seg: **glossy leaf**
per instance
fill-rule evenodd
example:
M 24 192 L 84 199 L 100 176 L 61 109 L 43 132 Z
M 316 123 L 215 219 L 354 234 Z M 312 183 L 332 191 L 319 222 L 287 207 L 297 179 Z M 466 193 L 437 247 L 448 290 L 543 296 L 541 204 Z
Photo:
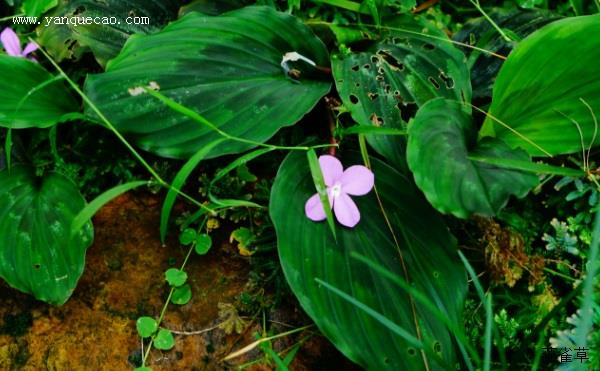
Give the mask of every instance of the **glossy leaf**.
M 580 17 L 572 17 L 554 22 L 531 34 L 515 48 L 501 68 L 494 87 L 492 103 L 489 113 L 513 130 L 507 128 L 490 117 L 487 118 L 480 132 L 480 136 L 494 136 L 502 140 L 512 147 L 522 147 L 533 156 L 578 152 L 582 151 L 582 141 L 586 148 L 590 145 L 595 131 L 594 118 L 591 111 L 600 117 L 600 50 L 597 38 L 589 36 L 600 34 L 600 15 Z M 597 145 L 599 141 L 592 144 Z
M 175 0 L 61 0 L 58 7 L 41 20 L 42 24 L 37 29 L 38 36 L 37 40 L 58 62 L 64 59 L 79 58 L 86 50 L 91 50 L 98 62 L 102 65 L 117 55 L 128 38 L 133 34 L 145 34 L 157 31 L 168 22 L 176 18 L 180 2 Z M 91 19 L 90 24 L 82 24 L 81 20 Z M 146 19 L 134 17 L 147 17 Z
M 146 338 L 152 336 L 158 329 L 158 324 L 155 319 L 150 317 L 145 316 L 139 318 L 136 322 L 136 328 L 138 333 L 142 338 Z
M 186 304 L 191 300 L 192 296 L 191 286 L 189 284 L 185 284 L 185 285 L 178 287 L 175 288 L 171 297 L 171 301 L 173 304 L 180 305 L 184 305 Z
M 62 80 L 58 79 L 50 74 L 38 64 L 25 58 L 21 58 L 4 55 L 0 55 L 0 127 L 10 127 L 18 129 L 35 127 L 46 128 L 69 118 L 69 114 L 78 111 L 78 104 L 65 86 Z
M 404 277 L 398 251 L 374 193 L 354 199 L 363 217 L 358 225 L 352 229 L 337 227 L 337 244 L 333 237 L 326 222 L 313 222 L 304 215 L 304 205 L 307 199 L 314 194 L 314 185 L 304 154 L 292 153 L 282 163 L 272 189 L 270 211 L 277 232 L 279 256 L 287 280 L 302 306 L 321 330 L 346 356 L 367 369 L 386 370 L 423 370 L 423 361 L 419 352 L 402 337 L 394 333 L 371 316 L 316 282 L 317 278 L 354 297 L 358 301 L 378 312 L 416 338 L 414 321 L 409 298 L 391 282 L 350 256 L 354 252 L 366 256 L 389 271 Z M 410 182 L 395 170 L 376 159 L 372 159 L 376 186 L 408 269 L 409 281 L 435 303 L 441 311 L 453 321 L 460 321 L 462 306 L 466 291 L 466 275 L 456 256 L 456 245 L 439 215 L 434 211 Z M 417 303 L 416 306 L 424 342 L 428 349 L 441 349 L 439 355 L 449 364 L 453 364 L 454 358 L 452 335 L 438 319 Z M 359 155 L 342 158 L 345 165 L 360 163 Z M 430 366 L 436 369 L 441 366 L 430 358 Z
M 530 158 L 523 150 L 514 150 L 498 139 L 488 138 L 477 142 L 476 132 L 470 115 L 461 103 L 440 98 L 428 103 L 420 109 L 409 127 L 409 138 L 407 152 L 407 159 L 416 183 L 433 206 L 443 213 L 451 213 L 458 217 L 465 218 L 475 213 L 490 216 L 495 215 L 507 202 L 510 196 L 524 197 L 537 183 L 538 179 L 534 174 L 469 159 L 470 155 L 482 157 L 526 161 Z
M 195 251 L 197 254 L 202 255 L 206 254 L 210 249 L 212 245 L 212 240 L 210 236 L 206 234 L 199 234 L 196 240 Z
M 217 17 L 191 13 L 172 23 L 159 33 L 131 38 L 118 57 L 110 62 L 105 73 L 88 77 L 85 86 L 86 92 L 119 131 L 132 136 L 141 148 L 166 157 L 187 158 L 208 144 L 222 137 L 217 132 L 185 115 L 172 111 L 156 98 L 148 95 L 130 96 L 127 89 L 156 82 L 162 94 L 190 108 L 230 135 L 257 142 L 264 142 L 282 127 L 293 124 L 309 111 L 330 88 L 329 82 L 321 79 L 322 73 L 305 62 L 288 62 L 288 68 L 297 70 L 296 79 L 286 75 L 281 65 L 284 54 L 294 51 L 322 66 L 327 66 L 329 58 L 325 46 L 307 27 L 294 17 L 266 7 L 255 6 L 233 11 Z M 256 145 L 227 140 L 209 152 L 209 158 L 248 150 Z
M 177 287 L 178 286 L 182 286 L 187 280 L 188 276 L 186 272 L 175 268 L 169 268 L 165 273 L 165 279 L 169 284 L 169 285 Z
M 403 130 L 408 119 L 413 116 L 419 106 L 436 97 L 443 97 L 470 102 L 471 88 L 465 56 L 448 41 L 446 35 L 428 24 L 416 22 L 409 16 L 399 18 L 389 26 L 399 29 L 390 32 L 387 37 L 364 52 L 353 53 L 333 59 L 332 68 L 336 85 L 344 105 L 350 112 L 354 120 L 361 125 Z M 406 138 L 368 135 L 367 140 L 375 149 L 400 169 L 405 167 L 404 153 L 406 142 Z M 428 34 L 442 39 L 442 40 L 420 35 L 424 31 Z
M 70 297 L 84 269 L 85 252 L 93 241 L 93 231 L 91 223 L 87 223 L 71 238 L 70 227 L 74 218 L 85 205 L 85 201 L 74 184 L 63 176 L 56 173 L 51 173 L 42 178 L 37 177 L 33 169 L 19 166 L 0 172 L 0 239 L 0 276 L 12 287 L 33 295 L 38 299 L 56 305 L 61 305 Z
M 195 241 L 197 237 L 197 231 L 191 228 L 186 228 L 181 232 L 179 236 L 179 240 L 182 245 L 188 245 Z
M 175 341 L 173 335 L 169 330 L 161 328 L 155 336 L 153 344 L 156 349 L 163 350 L 170 350 L 175 345 Z

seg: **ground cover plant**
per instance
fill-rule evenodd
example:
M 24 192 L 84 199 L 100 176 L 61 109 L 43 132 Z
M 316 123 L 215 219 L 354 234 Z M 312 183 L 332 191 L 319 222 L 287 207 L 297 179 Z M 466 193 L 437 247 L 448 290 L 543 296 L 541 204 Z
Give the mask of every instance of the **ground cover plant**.
M 313 323 L 274 334 L 266 325 L 255 341 L 224 358 L 224 364 L 258 347 L 265 355 L 255 362 L 276 370 L 291 369 L 303 341 L 285 349 L 274 349 L 272 341 L 294 334 L 319 332 L 357 366 L 371 370 L 600 369 L 599 208 L 598 160 L 600 101 L 600 3 L 596 0 L 417 1 L 413 0 L 225 1 L 5 0 L 2 6 L 0 74 L 0 276 L 11 287 L 57 307 L 69 301 L 85 268 L 85 254 L 94 241 L 93 215 L 116 196 L 135 191 L 158 192 L 163 200 L 156 227 L 165 246 L 175 238 L 186 250 L 185 258 L 162 271 L 168 289 L 161 312 L 144 314 L 134 322 L 142 347 L 133 369 L 151 370 L 155 353 L 172 351 L 178 336 L 161 324 L 171 305 L 194 305 L 189 262 L 219 248 L 213 237 L 216 223 L 228 223 L 241 255 L 250 257 L 257 279 L 271 282 L 276 299 L 265 301 L 261 290 L 242 298 L 237 306 L 220 306 L 227 332 L 241 332 L 247 324 L 237 311 L 259 313 L 250 320 L 266 322 L 267 309 L 281 303 L 280 295 L 291 295 Z

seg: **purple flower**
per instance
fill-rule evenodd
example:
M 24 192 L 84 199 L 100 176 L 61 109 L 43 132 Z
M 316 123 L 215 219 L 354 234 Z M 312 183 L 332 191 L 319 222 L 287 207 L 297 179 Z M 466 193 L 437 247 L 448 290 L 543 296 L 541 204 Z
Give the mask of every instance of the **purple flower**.
M 26 57 L 34 51 L 38 49 L 38 45 L 33 42 L 28 43 L 22 51 L 21 47 L 21 43 L 19 38 L 15 32 L 11 28 L 7 27 L 0 34 L 0 40 L 7 54 L 11 56 L 22 57 Z M 35 58 L 29 56 L 29 59 L 35 61 Z
M 355 165 L 348 168 L 344 171 L 341 162 L 335 157 L 328 155 L 319 156 L 320 167 L 324 178 L 324 182 L 327 187 L 327 191 L 330 207 L 333 208 L 337 220 L 343 225 L 347 227 L 354 227 L 360 220 L 360 213 L 356 205 L 349 195 L 358 196 L 367 194 L 374 187 L 374 175 L 367 167 L 359 165 Z M 305 212 L 307 217 L 314 221 L 321 221 L 327 218 L 318 193 L 317 193 L 309 198 L 305 205 Z

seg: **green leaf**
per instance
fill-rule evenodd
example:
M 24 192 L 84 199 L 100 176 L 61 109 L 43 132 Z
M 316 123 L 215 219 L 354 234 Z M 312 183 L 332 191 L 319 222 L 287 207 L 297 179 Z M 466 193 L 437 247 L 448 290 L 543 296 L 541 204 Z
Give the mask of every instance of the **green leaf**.
M 150 317 L 145 316 L 139 318 L 136 322 L 136 328 L 139 335 L 143 338 L 147 338 L 153 335 L 158 329 L 158 324 L 155 319 Z
M 467 21 L 462 29 L 453 36 L 454 40 L 492 52 L 502 56 L 507 56 L 518 43 L 512 41 L 508 42 L 502 36 L 490 23 L 486 17 L 478 17 Z M 489 16 L 501 28 L 505 31 L 510 29 L 520 40 L 545 25 L 561 17 L 557 15 L 543 10 L 525 11 L 517 9 L 509 9 L 497 8 L 488 12 Z M 470 69 L 473 92 L 473 98 L 487 98 L 492 96 L 493 85 L 504 60 L 479 50 L 466 47 L 462 49 L 468 57 L 468 65 Z
M 206 145 L 193 155 L 181 168 L 176 175 L 167 193 L 161 210 L 160 229 L 160 236 L 163 243 L 165 242 L 170 215 L 177 197 L 177 190 L 181 189 L 189 176 L 202 160 L 206 158 L 207 154 L 216 146 L 223 142 L 223 139 L 218 139 L 213 142 Z
M 184 305 L 188 303 L 191 299 L 192 297 L 192 293 L 191 288 L 189 284 L 185 284 L 185 285 L 178 287 L 175 288 L 171 297 L 171 301 L 173 304 L 180 305 Z
M 179 240 L 182 245 L 188 245 L 192 243 L 196 240 L 197 236 L 197 231 L 191 228 L 186 228 L 181 232 L 179 236 Z
M 212 245 L 212 240 L 210 236 L 206 234 L 199 234 L 196 240 L 195 251 L 195 252 L 200 255 L 205 255 L 210 249 Z
M 153 344 L 156 349 L 163 350 L 169 350 L 174 347 L 175 343 L 174 337 L 170 331 L 162 328 L 160 328 L 154 340 Z
M 281 65 L 284 54 L 295 51 L 325 68 L 329 62 L 328 52 L 322 42 L 297 18 L 266 7 L 255 6 L 233 11 L 217 17 L 208 16 L 193 12 L 170 24 L 162 31 L 152 35 L 134 37 L 129 40 L 117 58 L 110 62 L 105 73 L 88 76 L 85 86 L 86 93 L 119 131 L 132 136 L 141 148 L 165 157 L 188 158 L 200 149 L 222 137 L 219 133 L 187 116 L 172 111 L 156 98 L 148 95 L 130 96 L 127 89 L 156 82 L 161 93 L 196 112 L 220 129 L 232 136 L 245 138 L 251 142 L 228 141 L 220 144 L 208 154 L 208 158 L 245 151 L 255 146 L 254 142 L 264 142 L 275 134 L 280 128 L 294 124 L 307 113 L 330 88 L 330 84 L 322 72 L 305 62 L 289 62 L 287 66 L 300 72 L 298 79 L 287 76 Z
M 417 108 L 433 98 L 442 97 L 470 102 L 471 86 L 465 56 L 451 44 L 444 33 L 427 23 L 415 21 L 412 17 L 407 16 L 398 18 L 388 26 L 404 30 L 393 30 L 381 41 L 377 43 L 364 52 L 354 53 L 332 59 L 332 69 L 336 85 L 344 105 L 350 112 L 354 120 L 360 125 L 399 130 L 404 130 L 406 121 L 416 112 Z M 404 137 L 367 135 L 367 140 L 375 150 L 384 156 L 394 165 L 400 169 L 406 169 L 404 154 L 407 141 Z M 427 34 L 438 38 L 427 37 Z M 425 31 L 426 35 L 420 35 Z
M 66 88 L 61 79 L 54 77 L 37 63 L 24 58 L 18 58 L 6 55 L 0 55 L 0 127 L 14 128 L 18 129 L 35 127 L 46 128 L 67 119 L 70 113 L 78 111 L 78 104 Z
M 551 23 L 527 37 L 515 48 L 501 68 L 494 87 L 492 103 L 489 113 L 505 125 L 487 117 L 479 136 L 493 136 L 502 140 L 512 147 L 522 147 L 533 156 L 562 154 L 582 151 L 582 145 L 586 148 L 591 144 L 596 128 L 593 115 L 589 107 L 597 112 L 600 105 L 600 52 L 597 38 L 589 36 L 600 34 L 600 15 L 580 17 L 572 17 Z M 564 56 L 572 56 L 575 60 Z
M 79 58 L 84 52 L 91 50 L 99 63 L 104 66 L 106 62 L 116 56 L 128 38 L 134 34 L 145 34 L 157 31 L 164 25 L 177 17 L 180 2 L 175 0 L 61 0 L 59 5 L 56 9 L 41 20 L 42 24 L 37 27 L 38 42 L 59 62 L 65 59 Z M 90 24 L 85 24 L 81 22 L 90 18 Z
M 451 213 L 458 217 L 466 218 L 475 213 L 490 216 L 495 215 L 507 202 L 510 196 L 524 197 L 538 182 L 537 177 L 530 173 L 477 161 L 472 161 L 469 156 L 526 161 L 530 159 L 523 150 L 513 150 L 501 141 L 493 138 L 486 138 L 477 143 L 476 131 L 470 116 L 461 103 L 440 98 L 428 103 L 421 108 L 409 127 L 409 138 L 407 152 L 407 159 L 416 183 L 433 206 L 443 213 Z
M 439 215 L 428 204 L 408 179 L 377 159 L 371 159 L 378 193 L 399 246 L 395 245 L 392 235 L 374 192 L 354 199 L 361 213 L 361 221 L 354 229 L 337 228 L 337 242 L 333 238 L 326 223 L 315 223 L 304 215 L 304 203 L 315 191 L 308 164 L 301 153 L 292 153 L 282 163 L 273 186 L 269 210 L 277 233 L 279 255 L 286 279 L 302 306 L 324 334 L 348 357 L 366 369 L 381 370 L 419 370 L 424 368 L 421 356 L 405 338 L 392 331 L 370 315 L 316 282 L 317 278 L 347 293 L 351 293 L 357 301 L 380 313 L 412 336 L 417 338 L 410 298 L 385 277 L 374 272 L 350 255 L 355 252 L 365 256 L 393 273 L 405 278 L 399 256 L 401 250 L 409 277 L 408 282 L 430 299 L 452 322 L 461 323 L 461 310 L 466 292 L 466 274 L 456 255 L 456 244 Z M 430 349 L 441 349 L 439 355 L 449 364 L 453 364 L 454 358 L 452 335 L 441 322 L 424 307 L 415 303 L 424 345 Z M 360 161 L 359 155 L 342 159 L 349 165 Z M 437 370 L 441 365 L 429 358 L 429 366 Z
M 133 370 L 135 371 L 152 371 L 152 368 L 148 367 L 138 367 Z
M 91 219 L 97 212 L 102 207 L 115 198 L 128 191 L 148 184 L 148 181 L 135 181 L 116 186 L 104 192 L 84 207 L 76 216 L 71 224 L 70 232 L 72 236 L 76 235 Z
M 58 0 L 25 0 L 23 3 L 23 10 L 26 16 L 34 17 L 38 17 L 44 13 L 58 5 Z
M 175 268 L 169 268 L 165 273 L 165 280 L 170 284 L 168 285 L 175 286 L 175 287 L 182 286 L 187 280 L 188 276 L 186 272 Z
M 0 240 L 0 276 L 12 287 L 33 295 L 38 299 L 56 305 L 63 305 L 71 295 L 84 269 L 85 253 L 93 239 L 93 229 L 91 223 L 87 223 L 71 239 L 70 226 L 75 217 L 85 206 L 85 201 L 74 184 L 62 175 L 53 172 L 41 178 L 36 176 L 34 169 L 21 166 L 17 166 L 0 172 Z

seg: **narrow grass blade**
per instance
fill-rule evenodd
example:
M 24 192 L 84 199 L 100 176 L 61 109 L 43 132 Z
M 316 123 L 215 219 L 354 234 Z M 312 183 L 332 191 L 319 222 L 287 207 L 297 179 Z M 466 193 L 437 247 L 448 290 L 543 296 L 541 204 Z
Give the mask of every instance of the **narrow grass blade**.
M 317 191 L 320 197 L 321 202 L 326 214 L 327 221 L 335 241 L 337 241 L 337 238 L 335 228 L 335 222 L 333 218 L 333 214 L 331 210 L 327 193 L 327 189 L 325 185 L 318 158 L 314 149 L 307 150 L 307 156 L 313 181 L 315 185 Z
M 226 140 L 224 139 L 219 139 L 202 148 L 185 163 L 176 175 L 172 183 L 172 186 L 169 190 L 165 198 L 161 212 L 160 227 L 160 237 L 162 242 L 164 243 L 167 233 L 168 223 L 173 206 L 177 197 L 177 190 L 180 190 L 190 174 L 197 166 L 201 160 L 205 158 L 208 153 L 216 146 Z
M 484 157 L 485 156 L 477 156 L 469 155 L 468 158 L 472 160 L 509 169 L 513 169 L 542 174 L 550 174 L 563 176 L 578 177 L 585 176 L 585 170 L 568 168 L 545 164 L 535 163 L 528 161 L 524 161 L 508 159 Z
M 428 356 L 435 360 L 447 370 L 452 370 L 453 367 L 445 363 L 443 359 L 426 347 L 422 342 L 407 331 L 393 322 L 388 318 L 351 296 L 335 287 L 325 282 L 318 278 L 315 278 L 315 281 L 326 288 L 366 313 L 371 316 L 391 331 L 400 336 L 416 348 L 424 351 Z
M 92 201 L 84 207 L 74 219 L 71 225 L 71 229 L 70 233 L 72 237 L 94 216 L 99 209 L 112 200 L 122 194 L 128 191 L 148 184 L 148 181 L 135 181 L 120 185 L 119 185 L 108 190 L 98 196 Z

